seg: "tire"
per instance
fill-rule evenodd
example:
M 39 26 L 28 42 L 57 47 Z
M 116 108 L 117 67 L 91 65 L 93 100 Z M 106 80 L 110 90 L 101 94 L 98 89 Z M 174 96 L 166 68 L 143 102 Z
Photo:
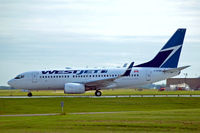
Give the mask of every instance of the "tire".
M 102 95 L 101 91 L 96 90 L 98 91 L 95 92 L 95 96 L 101 96 Z
M 32 93 L 30 92 L 26 95 L 29 97 L 33 96 L 32 95 Z

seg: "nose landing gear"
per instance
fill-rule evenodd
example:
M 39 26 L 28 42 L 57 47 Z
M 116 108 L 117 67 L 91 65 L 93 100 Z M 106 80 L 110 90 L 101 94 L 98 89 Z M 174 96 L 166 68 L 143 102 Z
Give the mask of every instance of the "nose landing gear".
M 30 92 L 26 95 L 29 97 L 33 96 L 32 95 L 32 93 Z
M 96 89 L 95 96 L 101 96 L 102 95 L 101 91 L 97 90 Z

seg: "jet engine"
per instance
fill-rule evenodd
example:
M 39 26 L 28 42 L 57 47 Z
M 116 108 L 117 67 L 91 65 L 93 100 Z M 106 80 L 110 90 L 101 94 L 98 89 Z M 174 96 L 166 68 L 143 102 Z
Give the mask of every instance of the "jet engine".
M 67 94 L 80 94 L 85 93 L 85 86 L 83 84 L 77 83 L 66 83 L 64 89 L 64 93 Z

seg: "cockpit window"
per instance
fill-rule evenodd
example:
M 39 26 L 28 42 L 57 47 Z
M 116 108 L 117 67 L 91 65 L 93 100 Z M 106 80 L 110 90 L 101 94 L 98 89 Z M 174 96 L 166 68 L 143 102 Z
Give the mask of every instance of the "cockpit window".
M 19 79 L 24 78 L 24 75 L 19 75 L 15 77 L 15 79 Z

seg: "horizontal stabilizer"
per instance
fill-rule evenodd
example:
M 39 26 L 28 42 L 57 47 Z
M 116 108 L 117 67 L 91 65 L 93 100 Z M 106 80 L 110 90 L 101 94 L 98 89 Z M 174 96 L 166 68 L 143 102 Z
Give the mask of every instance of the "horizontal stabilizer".
M 163 72 L 167 73 L 171 73 L 175 72 L 180 71 L 189 67 L 191 66 L 189 65 L 187 66 L 186 66 L 175 68 L 170 69 L 166 70 L 163 70 Z

